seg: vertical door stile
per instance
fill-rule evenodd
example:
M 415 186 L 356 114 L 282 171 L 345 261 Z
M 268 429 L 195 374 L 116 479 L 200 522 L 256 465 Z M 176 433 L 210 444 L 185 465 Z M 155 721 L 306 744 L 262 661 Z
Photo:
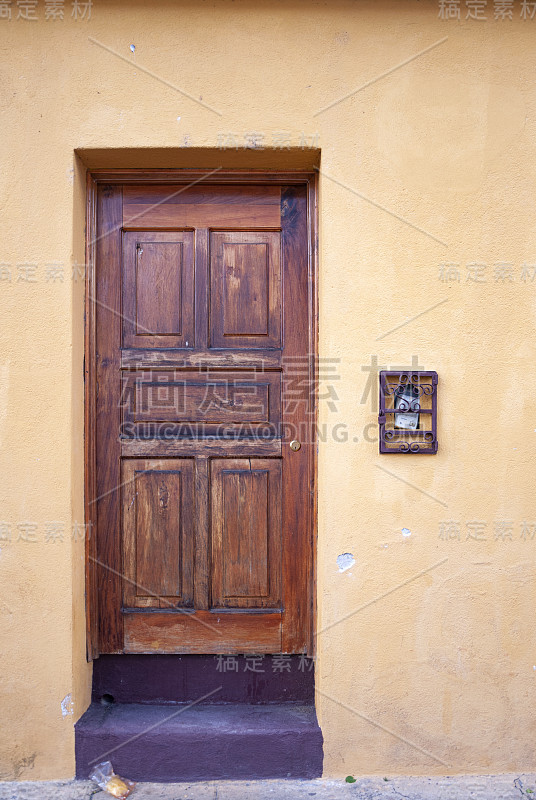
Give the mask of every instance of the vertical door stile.
M 194 576 L 195 574 L 194 593 L 195 606 L 202 610 L 208 610 L 210 602 L 209 565 L 210 512 L 209 507 L 209 459 L 201 454 L 195 457 L 196 474 L 196 502 Z M 208 297 L 209 233 L 208 228 L 196 228 L 195 235 L 195 350 L 205 352 L 208 346 L 209 332 Z
M 282 255 L 284 266 L 284 300 L 282 305 L 284 341 L 283 377 L 282 384 L 284 421 L 282 443 L 283 467 L 283 540 L 284 608 L 282 638 L 282 652 L 306 652 L 310 649 L 309 632 L 304 622 L 310 618 L 312 599 L 310 593 L 310 532 L 308 464 L 311 434 L 309 415 L 309 389 L 310 381 L 308 351 L 309 338 L 308 289 L 307 199 L 305 191 L 290 187 L 282 193 Z M 296 452 L 290 448 L 290 439 L 297 439 L 302 445 Z
M 195 234 L 195 350 L 205 352 L 208 346 L 209 328 L 208 274 L 209 254 L 209 230 L 206 228 L 197 228 Z
M 197 456 L 195 460 L 196 470 L 195 484 L 196 496 L 195 532 L 194 581 L 194 604 L 196 608 L 207 610 L 210 606 L 210 587 L 209 582 L 210 560 L 209 546 L 210 530 L 209 485 L 209 459 L 204 456 Z
M 116 653 L 123 651 L 122 588 L 122 564 L 120 530 L 120 478 L 119 407 L 119 361 L 122 332 L 121 279 L 121 263 L 122 191 L 120 186 L 100 186 L 97 219 L 96 261 L 98 266 L 96 278 L 96 365 L 97 383 L 96 418 L 99 431 L 96 446 L 97 496 L 97 556 L 99 607 L 99 646 L 101 652 Z

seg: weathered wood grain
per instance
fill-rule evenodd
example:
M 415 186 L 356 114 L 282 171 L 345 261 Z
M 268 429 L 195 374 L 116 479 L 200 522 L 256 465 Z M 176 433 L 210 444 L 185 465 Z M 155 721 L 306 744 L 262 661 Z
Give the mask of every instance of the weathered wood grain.
M 192 614 L 176 612 L 145 612 L 125 613 L 125 653 L 278 653 L 281 648 L 281 612 L 262 614 L 262 625 L 259 620 L 261 615 L 246 612 L 206 611 L 199 610 Z
M 309 176 L 262 176 L 229 175 L 208 185 L 187 186 L 162 173 L 166 185 L 154 182 L 154 173 L 136 173 L 137 181 L 129 182 L 129 173 L 108 174 L 113 184 L 103 184 L 104 172 L 98 178 L 96 275 L 95 362 L 96 490 L 98 494 L 96 556 L 99 600 L 99 652 L 312 652 L 314 525 L 316 299 L 313 265 L 314 240 L 311 204 L 316 196 Z M 302 438 L 302 449 L 290 451 L 289 440 Z

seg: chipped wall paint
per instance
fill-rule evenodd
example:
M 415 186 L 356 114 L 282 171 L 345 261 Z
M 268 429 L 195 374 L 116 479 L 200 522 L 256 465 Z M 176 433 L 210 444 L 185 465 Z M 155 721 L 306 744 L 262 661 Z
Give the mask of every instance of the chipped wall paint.
M 337 556 L 336 562 L 340 573 L 344 572 L 349 569 L 355 565 L 355 559 L 351 553 L 344 553 Z
M 72 694 L 70 693 L 65 696 L 65 698 L 61 702 L 61 709 L 62 717 L 66 717 L 72 715 L 74 712 L 74 707 L 73 703 Z
M 520 19 L 518 2 L 512 21 L 494 21 L 490 2 L 487 22 L 441 20 L 436 0 L 320 0 L 129 4 L 94 2 L 91 20 L 45 21 L 41 2 L 38 22 L 0 20 L 2 40 L 3 145 L 0 155 L 3 188 L 1 264 L 38 263 L 37 282 L 0 283 L 2 364 L 9 364 L 9 382 L 0 386 L 1 485 L 2 522 L 37 524 L 41 541 L 3 543 L 0 582 L 4 614 L 0 657 L 1 683 L 0 776 L 10 778 L 68 778 L 74 774 L 73 723 L 88 703 L 91 670 L 84 660 L 83 544 L 66 535 L 63 542 L 44 543 L 45 524 L 58 520 L 70 527 L 82 518 L 83 472 L 83 296 L 81 282 L 44 280 L 45 263 L 83 261 L 85 166 L 312 166 L 300 140 L 322 147 L 320 186 L 320 354 L 337 362 L 336 400 L 322 401 L 319 422 L 328 432 L 319 442 L 318 613 L 317 707 L 325 741 L 325 775 L 482 773 L 535 769 L 535 689 L 533 618 L 536 601 L 533 479 L 536 366 L 534 355 L 535 282 L 521 278 L 523 265 L 536 263 L 535 171 L 536 93 L 532 72 L 536 22 Z M 375 392 L 366 394 L 370 366 L 410 365 L 414 356 L 423 367 L 439 371 L 439 453 L 435 457 L 377 456 Z M 333 554 L 360 553 L 352 580 L 339 580 Z M 62 718 L 57 700 L 72 692 L 74 715 Z M 251 132 L 262 134 L 262 150 L 240 149 Z M 123 55 L 131 64 L 89 41 L 88 36 Z M 273 145 L 288 133 L 293 150 Z M 485 523 L 485 539 L 475 538 L 476 522 Z M 348 99 L 318 113 L 344 95 Z

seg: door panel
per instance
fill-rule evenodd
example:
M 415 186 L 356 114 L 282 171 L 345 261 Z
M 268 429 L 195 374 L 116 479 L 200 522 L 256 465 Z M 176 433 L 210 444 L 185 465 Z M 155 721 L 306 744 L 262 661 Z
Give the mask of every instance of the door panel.
M 162 233 L 156 234 L 148 232 L 124 235 L 123 281 L 123 347 L 147 348 L 162 347 L 170 348 L 194 346 L 194 266 L 193 247 L 194 233 L 190 232 Z
M 140 184 L 99 186 L 97 201 L 95 312 L 96 539 L 94 544 L 98 601 L 98 651 L 104 653 L 213 653 L 311 652 L 312 601 L 314 417 L 310 250 L 307 179 L 264 185 L 234 180 L 231 185 Z M 303 440 L 298 452 L 288 446 L 294 437 Z
M 122 411 L 122 436 L 127 437 L 148 437 L 185 435 L 194 431 L 205 434 L 212 432 L 222 434 L 224 429 L 241 436 L 255 434 L 266 438 L 277 434 L 281 415 L 281 374 L 272 372 L 221 371 L 217 372 L 182 370 L 144 369 L 123 372 Z
M 211 607 L 242 608 L 281 608 L 280 580 L 281 576 L 281 460 L 253 459 L 214 459 L 211 464 L 211 492 L 212 590 Z
M 242 613 L 218 611 L 196 610 L 195 614 L 182 610 L 173 613 L 159 612 L 141 613 L 128 611 L 124 613 L 124 644 L 121 651 L 127 653 L 226 653 L 250 654 L 279 653 L 282 647 L 282 612 L 263 613 L 261 623 L 260 616 L 247 611 Z
M 262 348 L 281 348 L 281 303 L 280 232 L 212 232 L 210 245 L 211 346 L 215 347 Z
M 248 228 L 257 227 L 279 227 L 281 222 L 281 186 L 207 186 L 202 184 L 186 187 L 180 184 L 164 186 L 150 185 L 125 186 L 123 190 L 123 228 L 211 228 L 234 227 Z
M 191 606 L 193 601 L 194 533 L 195 508 L 194 489 L 194 460 L 153 460 L 133 459 L 123 461 L 122 477 L 123 513 L 123 544 L 124 584 L 123 601 L 124 607 L 168 608 Z

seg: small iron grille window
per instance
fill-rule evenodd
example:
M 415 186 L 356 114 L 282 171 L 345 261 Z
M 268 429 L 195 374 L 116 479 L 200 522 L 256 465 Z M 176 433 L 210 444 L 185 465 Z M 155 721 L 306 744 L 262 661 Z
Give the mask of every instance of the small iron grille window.
M 379 393 L 379 453 L 395 453 L 434 454 L 438 451 L 437 432 L 437 394 L 438 374 L 433 371 L 405 372 L 397 371 L 381 371 Z

